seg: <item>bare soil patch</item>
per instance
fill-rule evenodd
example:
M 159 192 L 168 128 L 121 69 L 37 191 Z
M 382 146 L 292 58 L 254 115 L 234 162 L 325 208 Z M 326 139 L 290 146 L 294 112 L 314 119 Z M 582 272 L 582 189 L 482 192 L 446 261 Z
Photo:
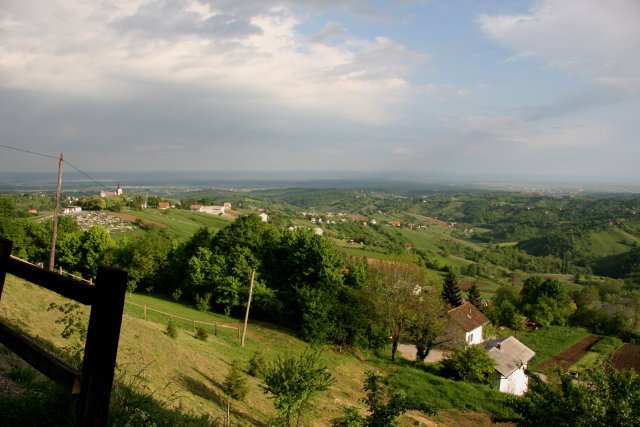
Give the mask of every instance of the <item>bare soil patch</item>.
M 587 351 L 602 338 L 595 336 L 589 336 L 579 341 L 561 352 L 557 355 L 537 365 L 537 369 L 541 371 L 546 371 L 554 367 L 558 367 L 563 370 L 566 370 L 582 358 Z
M 636 371 L 636 372 L 640 372 L 640 345 L 629 344 L 625 344 L 619 349 L 614 353 L 610 360 L 611 364 L 616 368 L 621 369 L 632 369 Z

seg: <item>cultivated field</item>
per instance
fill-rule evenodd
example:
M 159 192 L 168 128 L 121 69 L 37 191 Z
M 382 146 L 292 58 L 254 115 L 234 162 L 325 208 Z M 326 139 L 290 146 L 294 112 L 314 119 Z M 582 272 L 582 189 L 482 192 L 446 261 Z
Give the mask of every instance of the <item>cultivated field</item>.
M 613 366 L 619 369 L 632 369 L 640 373 L 640 345 L 630 344 L 624 344 L 612 357 L 610 361 Z
M 582 358 L 589 350 L 592 346 L 598 342 L 601 338 L 596 336 L 588 336 L 551 358 L 543 362 L 536 365 L 536 370 L 545 371 L 551 369 L 554 367 L 558 367 L 564 370 L 568 369 Z

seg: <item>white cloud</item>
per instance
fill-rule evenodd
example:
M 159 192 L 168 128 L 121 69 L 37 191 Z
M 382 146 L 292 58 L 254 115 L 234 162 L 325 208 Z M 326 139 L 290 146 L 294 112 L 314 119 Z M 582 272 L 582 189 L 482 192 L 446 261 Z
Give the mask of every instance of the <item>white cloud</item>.
M 555 0 L 539 0 L 536 7 L 524 14 L 482 15 L 477 18 L 481 28 L 488 36 L 517 53 L 506 61 L 521 60 L 531 56 L 540 58 L 549 66 L 564 70 L 573 74 L 581 75 L 598 82 L 623 88 L 631 91 L 640 89 L 640 3 L 636 0 L 583 0 L 577 1 Z
M 272 108 L 295 108 L 326 113 L 364 123 L 379 124 L 394 120 L 391 105 L 406 99 L 410 85 L 406 78 L 425 57 L 407 49 L 404 45 L 384 37 L 368 40 L 351 37 L 328 44 L 319 39 L 307 40 L 295 30 L 304 15 L 274 2 L 242 2 L 216 1 L 202 2 L 183 0 L 145 1 L 114 0 L 102 2 L 58 1 L 43 7 L 39 1 L 11 2 L 0 17 L 0 75 L 4 87 L 50 92 L 63 96 L 121 98 L 136 96 L 139 84 L 156 85 L 160 91 L 165 83 L 197 84 L 203 97 L 213 97 L 220 88 L 235 90 L 249 102 L 266 98 L 271 100 Z M 354 1 L 348 8 L 364 8 L 365 3 Z M 312 2 L 302 2 L 315 8 L 320 6 Z M 300 2 L 282 2 L 295 5 Z

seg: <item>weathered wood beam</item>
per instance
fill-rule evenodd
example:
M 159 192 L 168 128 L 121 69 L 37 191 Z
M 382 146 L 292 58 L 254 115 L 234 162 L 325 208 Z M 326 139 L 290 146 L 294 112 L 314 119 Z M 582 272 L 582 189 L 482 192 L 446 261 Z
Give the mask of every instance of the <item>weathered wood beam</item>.
M 6 272 L 50 290 L 88 306 L 95 301 L 95 287 L 86 283 L 67 277 L 61 275 L 57 273 L 40 268 L 31 264 L 15 258 L 8 258 L 6 261 Z
M 76 380 L 78 376 L 78 372 L 62 361 L 42 349 L 29 338 L 11 329 L 0 321 L 0 342 L 33 367 L 43 374 L 59 384 L 70 392 L 77 388 Z

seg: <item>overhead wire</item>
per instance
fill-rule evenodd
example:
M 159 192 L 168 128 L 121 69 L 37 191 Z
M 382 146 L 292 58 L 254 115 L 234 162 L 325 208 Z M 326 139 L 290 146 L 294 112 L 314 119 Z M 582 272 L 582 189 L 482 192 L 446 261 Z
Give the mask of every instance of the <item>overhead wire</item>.
M 0 147 L 10 149 L 35 155 L 53 159 L 59 160 L 59 157 L 32 151 L 11 146 L 0 144 Z M 103 188 L 107 189 L 108 187 L 104 184 L 91 176 L 68 161 L 63 159 L 63 162 L 87 178 L 103 187 Z

